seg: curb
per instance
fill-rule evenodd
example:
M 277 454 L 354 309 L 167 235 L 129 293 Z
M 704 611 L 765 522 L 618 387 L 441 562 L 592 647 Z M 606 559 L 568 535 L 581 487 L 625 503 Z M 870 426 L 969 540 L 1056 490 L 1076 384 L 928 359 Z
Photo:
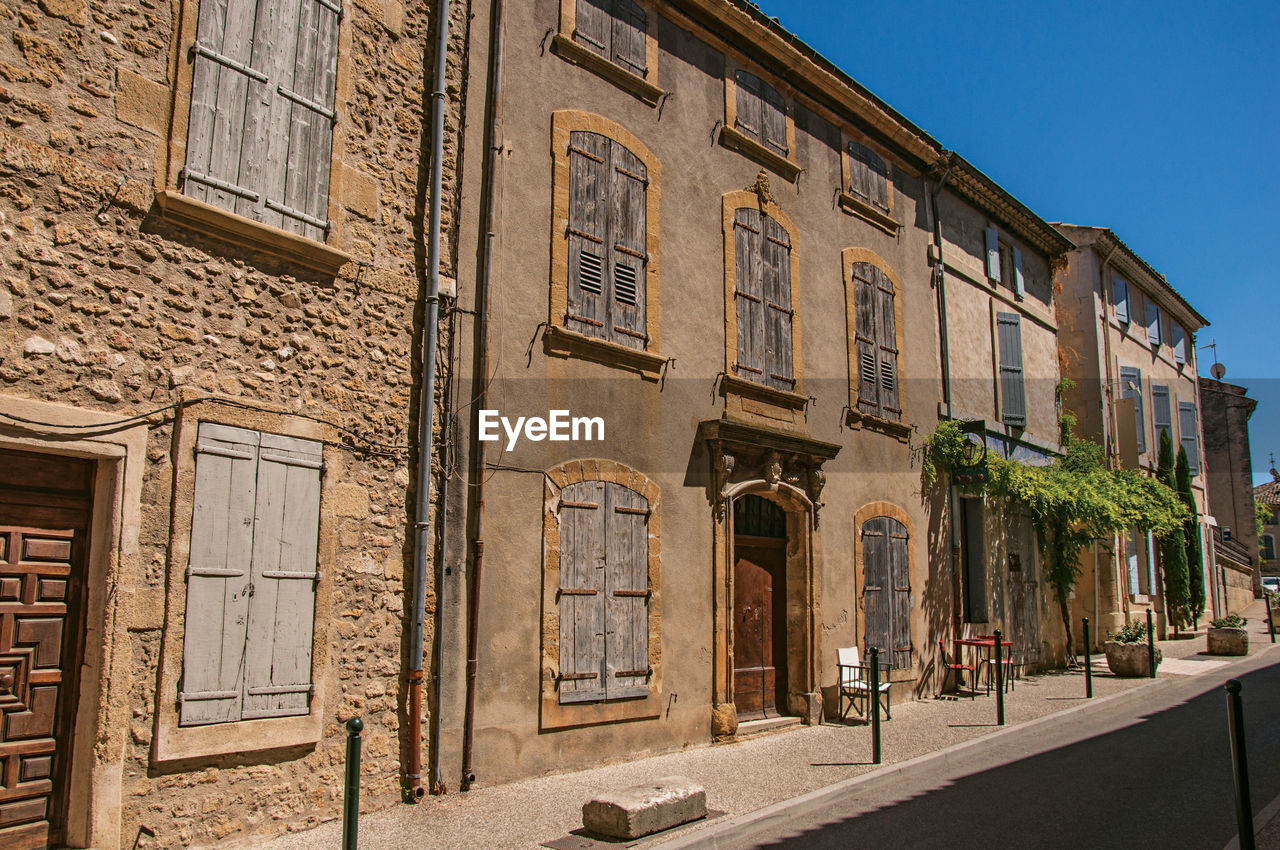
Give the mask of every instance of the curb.
M 1161 689 L 1172 686 L 1176 682 L 1208 675 L 1213 669 L 1191 676 L 1180 676 L 1154 680 L 1119 693 L 1091 700 L 1014 726 L 1010 726 L 945 748 L 882 767 L 867 773 L 728 819 L 651 846 L 663 850 L 680 850 L 684 848 L 738 848 L 761 825 L 773 820 L 790 819 L 819 809 L 857 787 L 885 777 L 899 775 L 921 765 L 940 761 L 945 765 L 957 754 L 1008 735 L 1062 719 L 1100 705 L 1149 695 L 1152 688 Z M 1263 813 L 1268 820 L 1280 812 L 1280 798 L 1255 818 L 1256 827 L 1261 829 Z M 1232 662 L 1232 666 L 1257 658 L 1280 646 L 1268 644 L 1266 648 Z M 1239 850 L 1238 839 L 1225 850 Z M 1214 668 L 1221 674 L 1223 668 Z

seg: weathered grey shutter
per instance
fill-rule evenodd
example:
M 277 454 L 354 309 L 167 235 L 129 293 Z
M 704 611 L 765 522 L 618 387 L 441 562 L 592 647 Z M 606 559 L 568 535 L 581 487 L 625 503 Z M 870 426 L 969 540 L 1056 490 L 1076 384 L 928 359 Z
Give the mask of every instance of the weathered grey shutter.
M 1159 444 L 1160 433 L 1168 430 L 1171 441 L 1173 436 L 1172 425 L 1172 410 L 1169 386 L 1153 384 L 1151 389 L 1153 404 L 1153 423 L 1157 448 Z
M 1008 425 L 1025 427 L 1026 419 L 1020 315 L 1000 312 L 997 316 L 1001 394 L 1002 421 Z
M 773 87 L 761 82 L 761 93 L 762 129 L 761 140 L 765 145 L 785 157 L 789 152 L 786 129 L 786 104 L 781 96 Z
M 646 41 L 645 37 L 647 21 L 644 11 L 631 0 L 614 0 L 614 12 L 612 22 L 612 62 L 644 78 L 648 73 L 646 58 Z
M 777 221 L 766 215 L 761 215 L 763 238 L 760 243 L 762 254 L 760 265 L 763 273 L 763 289 L 765 301 L 766 359 L 766 385 L 785 390 L 794 389 L 792 322 L 794 315 L 791 304 L 790 265 L 790 240 L 786 231 Z
M 569 281 L 566 326 L 585 335 L 603 338 L 608 336 L 606 324 L 607 315 L 605 290 L 608 277 L 609 252 L 607 248 L 610 175 L 609 166 L 610 140 L 598 134 L 574 130 L 570 135 L 570 203 L 568 232 L 569 252 Z
M 866 521 L 861 529 L 863 548 L 863 609 L 865 621 L 865 647 L 869 651 L 872 646 L 880 649 L 882 664 L 889 665 L 892 659 L 890 628 L 891 605 L 890 544 L 887 525 L 888 518 L 877 517 Z
M 888 211 L 887 167 L 882 159 L 867 147 L 855 142 L 849 143 L 851 181 L 850 192 L 861 200 L 886 212 Z
M 853 265 L 853 281 L 856 316 L 855 341 L 857 354 L 858 396 L 858 408 L 861 413 L 880 417 L 878 356 L 876 318 L 876 291 L 874 282 L 877 269 L 869 263 L 858 263 Z
M 736 100 L 737 114 L 735 123 L 738 130 L 758 141 L 762 141 L 763 115 L 763 101 L 761 95 L 762 81 L 754 75 L 738 69 L 735 73 L 736 89 L 737 93 Z
M 646 248 L 646 203 L 647 172 L 644 164 L 632 153 L 616 141 L 611 141 L 611 212 L 609 224 L 611 287 L 608 319 L 608 338 L 623 345 L 643 350 L 647 345 L 645 304 L 647 259 Z
M 766 355 L 767 349 L 762 258 L 763 227 L 761 212 L 752 208 L 742 208 L 735 211 L 736 281 L 735 294 L 738 339 L 736 371 L 739 377 L 761 383 L 766 383 Z
M 1117 322 L 1126 323 L 1130 322 L 1128 285 L 1126 279 L 1114 274 L 1112 281 L 1112 290 Z
M 560 620 L 559 702 L 566 703 L 603 700 L 605 696 L 604 667 L 604 603 L 606 555 L 605 551 L 606 503 L 605 483 L 600 481 L 587 481 L 568 485 L 561 493 L 560 518 L 561 529 L 559 606 Z
M 1026 293 L 1022 255 L 1020 250 L 1016 245 L 1013 249 L 1014 275 L 1014 286 L 1015 292 L 1018 297 L 1025 297 Z
M 898 349 L 896 337 L 896 323 L 894 309 L 894 284 L 880 268 L 874 268 L 876 284 L 876 346 L 878 350 L 880 416 L 887 419 L 901 419 L 898 373 Z
M 1172 344 L 1175 361 L 1180 364 L 1186 363 L 1186 336 L 1183 327 L 1179 324 L 1175 322 L 1171 325 Z
M 895 668 L 910 668 L 912 649 L 910 630 L 910 611 L 909 542 L 905 525 L 894 519 L 885 517 L 884 522 L 888 532 L 888 572 L 891 583 L 891 607 L 888 663 Z
M 1137 596 L 1140 591 L 1139 583 L 1138 558 L 1136 530 L 1130 530 L 1125 537 L 1125 546 L 1128 575 L 1129 592 L 1131 596 Z
M 575 18 L 574 40 L 582 46 L 603 57 L 608 58 L 608 44 L 612 33 L 611 18 L 607 8 L 612 0 L 577 0 Z
M 180 726 L 235 721 L 241 719 L 250 583 L 259 434 L 252 431 L 202 422 L 197 433 L 196 466 L 184 626 L 183 671 L 179 699 Z
M 1137 444 L 1137 452 L 1145 452 L 1147 447 L 1145 441 L 1146 432 L 1144 410 L 1144 395 L 1140 370 L 1135 367 L 1120 367 L 1121 397 L 1127 399 L 1132 399 L 1134 403 Z M 1153 401 L 1155 396 L 1153 387 Z
M 986 268 L 988 278 L 997 281 L 1001 281 L 1001 273 L 998 236 L 997 231 L 993 228 L 985 228 Z
M 1188 402 L 1178 402 L 1179 416 L 1180 441 L 1187 454 L 1189 473 L 1194 476 L 1199 474 L 1199 464 L 1197 430 L 1198 432 L 1196 408 L 1194 403 Z
M 259 452 L 253 538 L 252 592 L 249 609 L 243 718 L 307 715 L 313 687 L 311 668 L 316 585 L 319 580 L 317 554 L 322 463 L 322 443 L 272 434 L 262 434 Z
M 1160 591 L 1157 582 L 1156 551 L 1156 545 L 1154 536 L 1152 532 L 1148 531 L 1146 535 L 1146 550 L 1147 570 L 1148 592 L 1154 595 Z
M 1148 336 L 1149 343 L 1153 345 L 1157 345 L 1162 342 L 1160 323 L 1160 311 L 1158 305 L 1148 302 L 1146 305 L 1146 313 Z
M 648 525 L 649 507 L 646 499 L 638 493 L 615 483 L 607 483 L 606 488 L 606 514 L 607 532 L 604 605 L 605 619 L 605 698 L 610 699 L 647 696 L 648 692 L 649 665 L 648 660 L 648 614 L 649 598 L 648 575 Z

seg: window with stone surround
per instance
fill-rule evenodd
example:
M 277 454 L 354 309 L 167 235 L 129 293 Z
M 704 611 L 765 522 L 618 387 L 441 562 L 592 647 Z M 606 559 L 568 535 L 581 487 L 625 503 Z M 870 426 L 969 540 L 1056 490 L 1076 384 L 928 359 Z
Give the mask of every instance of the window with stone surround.
M 801 170 L 795 155 L 795 128 L 793 110 L 787 99 L 769 82 L 748 70 L 739 68 L 725 74 L 725 118 L 720 137 L 722 144 L 756 160 L 787 180 L 794 182 Z
M 656 65 L 658 53 L 654 22 L 657 18 L 638 0 L 560 0 L 560 30 L 551 43 L 553 50 L 564 59 L 592 71 L 651 105 L 656 105 L 664 93 L 657 85 Z
M 867 261 L 852 264 L 852 283 L 856 322 L 853 331 L 856 348 L 855 366 L 857 373 L 857 408 L 860 413 L 882 419 L 900 420 L 902 413 L 899 391 L 898 368 L 899 345 L 897 340 L 894 284 L 885 272 Z
M 737 377 L 779 390 L 794 391 L 796 384 L 793 367 L 792 309 L 790 263 L 791 239 L 785 228 L 777 221 L 757 208 L 737 208 L 734 217 L 734 234 L 737 262 L 736 268 L 735 309 L 737 320 L 737 355 L 733 371 Z

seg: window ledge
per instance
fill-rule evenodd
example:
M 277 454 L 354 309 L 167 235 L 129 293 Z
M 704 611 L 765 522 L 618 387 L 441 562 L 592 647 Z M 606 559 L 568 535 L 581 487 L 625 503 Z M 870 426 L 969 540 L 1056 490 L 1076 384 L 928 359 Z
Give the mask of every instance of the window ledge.
M 773 170 L 789 182 L 794 182 L 802 170 L 798 164 L 763 145 L 730 126 L 725 126 L 721 128 L 720 141 L 724 147 L 735 150 L 756 160 Z
M 578 357 L 611 366 L 634 371 L 648 380 L 658 381 L 668 360 L 660 354 L 633 349 L 619 344 L 581 334 L 556 325 L 548 325 L 544 333 L 544 349 L 548 354 L 566 357 Z
M 793 410 L 804 410 L 809 402 L 807 397 L 797 393 L 778 389 L 726 374 L 722 379 L 722 391 L 745 397 L 750 397 L 783 408 Z
M 310 714 L 291 717 L 248 720 L 183 727 L 177 725 L 177 710 L 167 712 L 159 722 L 154 751 L 154 762 L 161 763 L 196 758 L 316 745 L 321 737 L 321 704 L 313 697 Z
M 176 190 L 167 190 L 156 193 L 156 203 L 162 219 L 200 234 L 267 253 L 286 261 L 292 262 L 329 277 L 336 277 L 341 267 L 352 260 L 351 256 L 327 245 L 253 220 L 186 196 Z
M 862 413 L 853 408 L 849 408 L 846 415 L 846 426 L 855 429 L 865 429 L 880 432 L 896 438 L 899 442 L 908 443 L 912 428 L 910 424 L 905 422 L 886 419 Z
M 865 220 L 892 235 L 896 236 L 901 226 L 895 219 L 882 211 L 847 192 L 842 191 L 839 196 L 838 203 L 842 210 Z
M 666 92 L 633 73 L 609 61 L 580 45 L 571 38 L 558 33 L 552 40 L 552 49 L 566 61 L 594 72 L 652 106 L 657 104 Z

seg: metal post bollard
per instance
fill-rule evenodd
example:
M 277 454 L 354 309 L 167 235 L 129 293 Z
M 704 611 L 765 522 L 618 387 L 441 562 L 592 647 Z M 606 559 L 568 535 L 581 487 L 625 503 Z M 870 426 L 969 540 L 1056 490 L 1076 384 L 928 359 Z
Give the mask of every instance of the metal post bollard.
M 1093 694 L 1091 675 L 1091 652 L 1089 626 L 1089 617 L 1083 617 L 1083 626 L 1084 660 L 1085 673 L 1086 698 L 1092 698 Z
M 879 702 L 880 669 L 879 664 L 879 648 L 872 646 L 869 651 L 870 659 L 870 688 L 873 764 L 881 764 L 881 736 Z
M 1232 761 L 1235 789 L 1236 813 L 1238 825 L 1240 850 L 1255 850 L 1256 844 L 1254 830 L 1244 734 L 1242 699 L 1240 695 L 1241 683 L 1234 678 L 1226 682 L 1224 687 L 1227 692 L 1229 735 L 1232 749 Z
M 1268 628 L 1271 643 L 1276 643 L 1276 639 L 1271 602 L 1271 596 L 1269 592 L 1264 589 L 1264 603 L 1266 607 Z
M 343 819 L 343 850 L 356 850 L 358 829 L 359 801 L 362 720 L 357 717 L 347 721 L 346 725 L 348 732 L 346 763 L 346 776 Z
M 1004 714 L 1004 678 L 1002 636 L 1001 631 L 998 629 L 994 631 L 995 655 L 997 710 L 997 724 L 1003 726 L 1005 721 Z
M 1150 678 L 1156 678 L 1156 669 L 1152 612 L 1149 607 L 1146 612 L 1148 640 L 1148 658 L 1149 662 Z

